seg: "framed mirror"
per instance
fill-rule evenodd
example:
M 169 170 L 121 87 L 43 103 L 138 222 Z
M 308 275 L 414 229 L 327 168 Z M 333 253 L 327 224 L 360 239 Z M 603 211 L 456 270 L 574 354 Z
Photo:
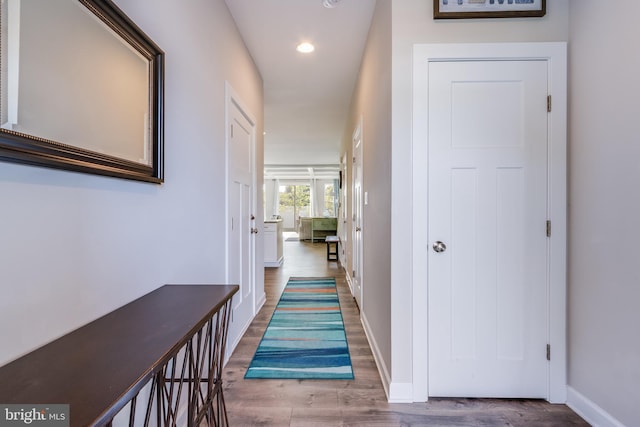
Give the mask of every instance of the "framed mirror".
M 1 0 L 0 23 L 0 160 L 9 162 L 75 171 L 157 183 L 163 182 L 163 80 L 164 53 L 110 0 Z

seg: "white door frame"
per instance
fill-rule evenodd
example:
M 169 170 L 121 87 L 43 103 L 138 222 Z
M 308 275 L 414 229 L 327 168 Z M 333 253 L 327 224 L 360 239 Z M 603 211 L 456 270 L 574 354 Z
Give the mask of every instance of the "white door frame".
M 566 294 L 567 190 L 566 185 L 567 167 L 566 144 L 567 114 L 567 62 L 566 43 L 562 42 L 547 43 L 446 44 L 427 44 L 415 45 L 413 51 L 413 139 L 412 143 L 413 159 L 412 197 L 413 201 L 412 222 L 413 231 L 412 282 L 413 400 L 419 402 L 428 400 L 428 313 L 426 309 L 428 294 L 428 267 L 426 262 L 429 248 L 428 224 L 425 218 L 428 211 L 428 196 L 427 192 L 428 172 L 425 167 L 428 163 L 428 81 L 429 63 L 436 61 L 475 60 L 545 60 L 548 64 L 548 89 L 552 99 L 552 110 L 549 114 L 548 129 L 549 156 L 548 161 L 548 216 L 552 225 L 552 233 L 548 241 L 549 262 L 548 267 L 548 324 L 551 355 L 549 366 L 549 387 L 547 400 L 556 403 L 565 403 L 567 393 L 567 377 Z
M 363 264 L 364 260 L 363 253 L 364 246 L 363 241 L 363 213 L 364 201 L 363 182 L 364 168 L 363 159 L 364 151 L 363 146 L 364 142 L 363 135 L 363 117 L 360 115 L 356 128 L 353 133 L 352 142 L 352 157 L 353 159 L 351 171 L 352 178 L 351 183 L 352 213 L 352 222 L 351 226 L 352 232 L 352 275 L 351 279 L 352 285 L 352 293 L 357 302 L 361 315 L 364 311 L 363 302 L 363 277 L 364 271 Z M 360 198 L 358 201 L 355 189 L 357 179 L 360 179 Z M 356 171 L 356 164 L 359 164 L 361 172 L 359 178 Z M 359 212 L 360 216 L 356 222 L 356 212 Z M 356 229 L 358 222 L 360 226 L 360 230 Z M 356 272 L 356 265 L 359 271 Z M 355 204 L 359 204 L 358 209 Z M 360 233 L 359 238 L 356 233 Z
M 257 182 L 256 159 L 256 121 L 252 114 L 229 83 L 225 81 L 225 198 L 225 225 L 231 222 L 228 202 L 229 198 L 230 173 L 230 149 L 229 145 L 231 138 L 231 109 L 234 104 L 249 122 L 252 128 L 250 152 L 251 160 L 251 190 L 250 199 L 255 220 L 251 227 L 262 231 L 262 208 L 258 209 L 257 204 Z M 251 233 L 250 246 L 250 281 L 252 289 L 252 298 L 251 305 L 253 318 L 257 312 L 256 277 L 257 260 L 256 253 L 256 246 L 262 239 L 258 240 L 256 233 Z M 225 282 L 230 284 L 230 227 L 225 226 Z M 251 322 L 249 321 L 237 337 L 228 337 L 227 356 L 228 358 Z
M 349 195 L 347 189 L 347 184 L 348 156 L 345 152 L 341 159 L 340 174 L 341 172 L 339 194 L 340 199 L 339 202 L 340 210 L 338 219 L 339 223 L 338 225 L 340 242 L 339 258 L 342 266 L 347 266 L 345 246 L 346 245 L 350 244 L 350 239 L 348 235 L 348 225 L 347 227 L 348 218 L 347 205 L 348 207 L 347 198 Z M 348 281 L 350 288 L 352 287 L 350 280 Z M 353 289 L 351 289 L 351 293 L 353 294 Z

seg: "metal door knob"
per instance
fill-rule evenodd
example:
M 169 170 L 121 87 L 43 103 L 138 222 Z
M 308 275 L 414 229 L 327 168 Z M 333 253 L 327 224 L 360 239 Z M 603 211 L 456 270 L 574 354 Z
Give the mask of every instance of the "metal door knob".
M 433 244 L 433 248 L 435 252 L 440 253 L 444 252 L 446 249 L 446 244 L 440 241 L 438 241 Z

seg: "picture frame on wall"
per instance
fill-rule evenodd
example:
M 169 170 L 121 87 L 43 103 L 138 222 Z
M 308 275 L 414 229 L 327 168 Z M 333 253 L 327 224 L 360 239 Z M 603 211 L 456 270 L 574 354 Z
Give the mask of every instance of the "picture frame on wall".
M 434 8 L 434 19 L 463 19 L 486 18 L 506 18 L 529 17 L 543 17 L 546 13 L 546 0 L 433 0 Z

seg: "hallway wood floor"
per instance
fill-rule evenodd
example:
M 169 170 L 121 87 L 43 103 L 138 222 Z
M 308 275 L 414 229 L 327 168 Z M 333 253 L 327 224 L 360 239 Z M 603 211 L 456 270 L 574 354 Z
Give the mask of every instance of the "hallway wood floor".
M 402 404 L 388 404 L 380 378 L 360 320 L 357 308 L 350 294 L 343 270 L 338 263 L 326 261 L 326 248 L 325 243 L 285 242 L 285 262 L 281 268 L 265 268 L 266 304 L 258 314 L 232 355 L 224 370 L 224 392 L 230 425 L 237 426 L 468 426 L 589 426 L 565 405 L 553 405 L 537 400 L 468 399 L 431 399 L 426 403 Z M 243 377 L 269 321 L 288 277 L 303 277 L 335 276 L 356 380 L 244 380 Z

